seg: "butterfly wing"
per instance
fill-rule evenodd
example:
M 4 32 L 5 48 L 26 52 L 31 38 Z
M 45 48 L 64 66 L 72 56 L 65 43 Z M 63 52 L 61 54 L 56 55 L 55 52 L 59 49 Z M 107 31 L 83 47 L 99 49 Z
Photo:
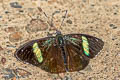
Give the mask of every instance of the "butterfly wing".
M 54 39 L 55 38 L 47 38 L 49 37 L 41 39 L 31 41 L 27 43 L 22 46 L 17 50 L 16 49 L 15 56 L 16 58 L 24 62 L 26 62 L 41 68 L 46 71 L 48 72 L 55 73 L 65 72 L 64 63 L 61 53 L 62 52 L 60 48 L 57 46 L 55 46 Z M 37 53 L 36 48 L 35 50 L 33 49 L 33 45 L 37 43 L 38 45 L 40 50 L 39 52 L 42 53 L 42 59 L 41 57 L 39 62 L 38 58 L 34 52 L 35 51 Z
M 54 37 L 52 38 L 47 37 L 47 38 L 40 39 L 31 41 L 25 44 L 18 49 L 15 53 L 15 57 L 20 60 L 31 64 L 39 67 L 48 72 L 55 73 L 67 72 L 66 71 L 66 66 L 64 66 L 64 60 L 62 55 L 63 53 L 62 49 L 57 45 L 54 39 Z M 102 48 L 104 44 L 102 40 L 98 39 L 98 38 L 87 35 L 81 34 L 68 34 L 63 37 L 65 41 L 65 43 L 64 50 L 66 55 L 67 53 L 67 67 L 68 71 L 77 71 L 83 69 L 88 65 L 89 61 L 89 59 L 94 57 Z M 88 51 L 86 51 L 86 49 L 87 48 Z M 37 47 L 36 45 L 37 42 Z M 85 54 L 85 50 L 86 52 Z M 38 54 L 40 55 L 37 55 Z M 88 54 L 90 55 L 87 55 Z
M 40 64 L 37 59 L 35 53 L 33 51 L 33 47 L 34 43 L 38 43 L 39 41 L 39 45 L 41 45 L 50 38 L 41 38 L 43 39 L 33 40 L 28 42 L 21 46 L 16 50 L 15 54 L 14 54 L 17 59 L 24 62 L 29 63 L 36 66 L 40 65 Z M 46 55 L 45 52 L 44 55 Z M 43 47 L 42 46 L 42 48 L 43 48 Z
M 65 35 L 65 37 L 67 40 L 68 41 L 77 46 L 82 47 L 81 50 L 82 50 L 81 54 L 83 54 L 89 58 L 92 58 L 96 56 L 94 55 L 97 55 L 103 47 L 104 43 L 102 40 L 92 36 L 83 34 L 67 34 L 69 35 Z
M 60 47 L 58 46 L 56 46 L 52 45 L 49 49 L 47 53 L 47 56 L 45 60 L 41 66 L 42 69 L 48 72 L 55 73 L 57 73 L 66 72 L 64 64 L 64 61 L 62 55 L 62 51 Z
M 88 65 L 89 61 L 89 59 L 85 56 L 82 54 L 81 55 L 82 51 L 81 49 L 83 48 L 81 46 L 77 46 L 73 44 L 72 43 L 67 41 L 65 48 L 67 56 L 67 65 L 68 71 L 72 72 L 73 71 L 78 71 L 83 69 Z
M 101 40 L 95 37 L 83 34 L 69 34 L 64 36 L 65 41 L 66 45 L 65 43 L 65 48 L 67 56 L 67 60 L 68 70 L 71 71 L 78 71 L 85 68 L 88 64 L 91 57 L 92 58 L 96 56 L 94 55 L 97 55 L 99 51 L 103 48 L 104 42 Z M 85 51 L 87 52 L 86 54 Z M 87 51 L 85 50 L 89 50 Z

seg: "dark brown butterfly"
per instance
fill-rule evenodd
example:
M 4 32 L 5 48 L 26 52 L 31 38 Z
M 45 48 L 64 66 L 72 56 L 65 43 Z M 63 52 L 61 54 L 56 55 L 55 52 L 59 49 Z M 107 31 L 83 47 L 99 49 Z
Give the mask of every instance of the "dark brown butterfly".
M 18 49 L 15 53 L 16 58 L 23 61 L 39 67 L 48 72 L 55 73 L 67 72 L 78 71 L 83 69 L 88 65 L 89 61 L 89 59 L 93 58 L 94 56 L 98 54 L 98 52 L 102 49 L 104 44 L 103 41 L 95 37 L 83 34 L 71 34 L 63 35 L 59 32 L 57 32 L 57 35 L 53 37 L 49 37 L 43 38 L 37 40 L 33 40 L 25 44 Z
M 69 72 L 78 71 L 84 69 L 88 64 L 90 59 L 94 57 L 98 54 L 99 51 L 103 48 L 104 42 L 101 40 L 95 37 L 83 34 L 72 34 L 62 35 L 60 31 L 57 31 L 56 34 L 56 36 L 41 38 L 42 39 L 33 40 L 27 43 L 22 46 L 17 50 L 16 49 L 15 56 L 16 58 L 24 62 L 26 62 L 41 68 L 42 69 L 48 72 L 52 73 L 56 73 Z

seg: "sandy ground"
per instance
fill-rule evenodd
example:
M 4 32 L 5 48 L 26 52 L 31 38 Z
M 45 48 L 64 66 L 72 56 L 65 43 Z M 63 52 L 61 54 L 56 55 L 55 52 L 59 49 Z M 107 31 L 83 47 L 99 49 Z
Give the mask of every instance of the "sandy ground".
M 0 0 L 0 80 L 120 80 L 120 0 Z M 92 59 L 86 69 L 82 70 L 78 72 L 67 73 L 57 74 L 51 74 L 44 71 L 37 67 L 33 66 L 29 64 L 23 64 L 25 63 L 19 61 L 14 57 L 14 53 L 17 48 L 28 41 L 35 39 L 38 39 L 47 36 L 47 32 L 55 32 L 55 30 L 49 30 L 49 26 L 46 22 L 51 18 L 51 14 L 56 11 L 61 11 L 61 12 L 55 15 L 53 20 L 54 24 L 54 26 L 64 34 L 73 33 L 79 33 L 88 34 L 99 38 L 103 40 L 105 45 L 104 46 L 99 55 Z M 65 19 L 63 24 L 60 28 L 61 21 L 64 14 L 64 10 L 68 10 L 67 18 Z M 43 12 L 47 13 L 48 19 L 44 16 Z M 41 7 L 42 11 L 37 9 L 37 7 Z M 33 21 L 30 21 L 34 19 L 37 19 Z

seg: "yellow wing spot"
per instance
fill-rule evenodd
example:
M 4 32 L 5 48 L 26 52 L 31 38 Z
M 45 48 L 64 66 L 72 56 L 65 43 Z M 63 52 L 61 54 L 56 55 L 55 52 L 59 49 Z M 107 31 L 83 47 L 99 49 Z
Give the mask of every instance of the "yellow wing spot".
M 86 49 L 88 46 L 88 44 L 87 43 L 83 43 L 83 45 Z
M 84 48 L 84 51 L 87 53 L 89 53 L 88 49 Z
M 40 63 L 43 61 L 43 57 L 39 57 L 38 60 Z
M 33 46 L 33 51 L 35 54 L 37 58 L 40 63 L 43 61 L 42 53 L 38 45 L 38 43 L 34 43 Z
M 89 55 L 89 48 L 88 44 L 89 46 L 87 38 L 84 36 L 82 36 L 82 42 L 83 40 L 82 44 L 84 51 L 84 52 L 88 57 Z
M 37 53 L 38 49 L 36 48 L 34 48 L 33 51 L 35 53 Z
M 87 38 L 83 36 L 82 37 L 83 42 L 84 40 L 87 41 Z
M 33 44 L 33 49 L 38 48 L 38 44 L 36 43 Z

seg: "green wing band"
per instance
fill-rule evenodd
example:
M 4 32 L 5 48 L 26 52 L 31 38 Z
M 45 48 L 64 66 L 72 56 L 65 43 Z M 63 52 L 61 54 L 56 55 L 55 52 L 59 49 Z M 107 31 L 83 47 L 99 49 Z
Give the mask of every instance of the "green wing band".
M 88 57 L 90 55 L 89 50 L 89 46 L 87 38 L 84 36 L 82 36 L 82 44 L 84 52 Z
M 41 63 L 43 60 L 42 53 L 38 45 L 38 43 L 34 43 L 33 46 L 33 52 L 34 52 L 36 56 L 38 61 Z

